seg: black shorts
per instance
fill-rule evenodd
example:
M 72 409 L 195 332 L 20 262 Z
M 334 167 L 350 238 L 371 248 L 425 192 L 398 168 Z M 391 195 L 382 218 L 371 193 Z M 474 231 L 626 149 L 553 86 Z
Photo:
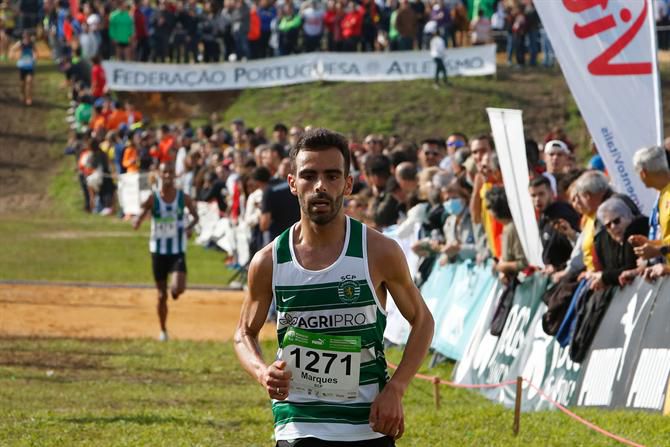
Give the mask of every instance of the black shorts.
M 120 48 L 124 49 L 129 47 L 130 43 L 126 43 L 116 42 L 116 45 Z
M 166 281 L 169 273 L 176 272 L 187 272 L 185 254 L 167 255 L 163 255 L 155 253 L 152 253 L 152 268 L 155 281 L 158 282 Z
M 29 76 L 33 76 L 34 74 L 34 69 L 19 69 L 20 73 L 20 78 L 22 81 L 26 79 Z
M 293 442 L 283 441 L 279 441 L 276 443 L 276 447 L 395 447 L 395 443 L 393 439 L 387 436 L 371 440 L 347 442 L 341 441 L 326 441 L 315 438 L 305 438 L 297 440 Z

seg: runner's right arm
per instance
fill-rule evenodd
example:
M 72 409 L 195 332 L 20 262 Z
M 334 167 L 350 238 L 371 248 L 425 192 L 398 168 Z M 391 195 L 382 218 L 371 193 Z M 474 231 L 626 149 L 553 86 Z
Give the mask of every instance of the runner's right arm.
M 136 231 L 139 228 L 142 222 L 150 213 L 153 207 L 154 194 L 151 194 L 145 201 L 142 205 L 142 210 L 140 214 L 134 219 L 133 223 L 133 227 Z
M 234 338 L 234 347 L 239 360 L 246 371 L 263 386 L 270 397 L 274 399 L 283 400 L 287 398 L 291 375 L 290 371 L 286 370 L 286 362 L 278 360 L 269 365 L 264 362 L 259 342 L 259 333 L 263 326 L 272 301 L 272 254 L 273 244 L 269 244 L 254 256 L 249 266 L 248 283 L 248 292 L 244 299 L 239 323 Z M 282 393 L 277 393 L 278 388 Z

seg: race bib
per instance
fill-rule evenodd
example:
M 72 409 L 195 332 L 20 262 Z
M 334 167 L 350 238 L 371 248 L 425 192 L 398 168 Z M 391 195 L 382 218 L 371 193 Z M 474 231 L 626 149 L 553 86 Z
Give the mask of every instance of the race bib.
M 301 395 L 306 397 L 323 399 L 331 401 L 349 401 L 357 398 L 359 388 L 361 340 L 359 336 L 332 336 L 315 333 L 292 327 L 287 330 L 283 340 L 283 346 L 280 357 L 287 363 L 287 367 L 292 373 L 289 395 Z
M 155 223 L 154 230 L 156 238 L 172 238 L 177 236 L 177 223 L 176 219 L 172 218 L 165 218 L 161 219 L 157 219 Z
M 32 69 L 34 64 L 34 62 L 32 56 L 24 55 L 22 56 L 21 56 L 17 62 L 17 67 L 20 69 Z

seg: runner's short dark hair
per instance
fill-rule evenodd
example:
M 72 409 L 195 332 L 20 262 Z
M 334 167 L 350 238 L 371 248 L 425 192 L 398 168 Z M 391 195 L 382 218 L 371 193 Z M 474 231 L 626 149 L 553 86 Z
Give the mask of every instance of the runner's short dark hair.
M 300 151 L 317 151 L 335 148 L 341 152 L 344 159 L 344 175 L 348 175 L 350 170 L 351 156 L 347 139 L 342 134 L 323 128 L 314 128 L 304 132 L 298 140 L 295 146 L 291 149 L 290 154 L 291 168 L 294 173 L 296 168 L 295 161 L 297 156 Z

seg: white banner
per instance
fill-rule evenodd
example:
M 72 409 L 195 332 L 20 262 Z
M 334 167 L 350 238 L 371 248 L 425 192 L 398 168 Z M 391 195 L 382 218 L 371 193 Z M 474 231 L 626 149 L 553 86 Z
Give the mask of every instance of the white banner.
M 107 61 L 103 62 L 108 85 L 113 91 L 207 91 L 270 87 L 320 81 L 375 82 L 434 78 L 435 64 L 428 51 L 406 51 L 402 52 L 368 53 L 313 53 L 243 62 L 208 64 L 160 64 Z M 447 49 L 445 61 L 449 76 L 479 76 L 496 74 L 495 45 Z
M 543 249 L 534 209 L 529 192 L 529 174 L 525 148 L 525 139 L 523 129 L 522 114 L 521 110 L 486 108 L 489 118 L 502 173 L 505 190 L 515 226 L 526 257 L 530 265 L 538 267 L 544 267 L 542 256 Z
M 632 156 L 637 149 L 654 144 L 661 145 L 663 138 L 662 117 L 654 19 L 654 2 L 650 0 L 535 0 L 535 5 L 545 27 L 572 93 L 617 189 L 631 197 L 645 213 L 649 213 L 655 200 L 655 193 L 645 188 L 633 167 Z

